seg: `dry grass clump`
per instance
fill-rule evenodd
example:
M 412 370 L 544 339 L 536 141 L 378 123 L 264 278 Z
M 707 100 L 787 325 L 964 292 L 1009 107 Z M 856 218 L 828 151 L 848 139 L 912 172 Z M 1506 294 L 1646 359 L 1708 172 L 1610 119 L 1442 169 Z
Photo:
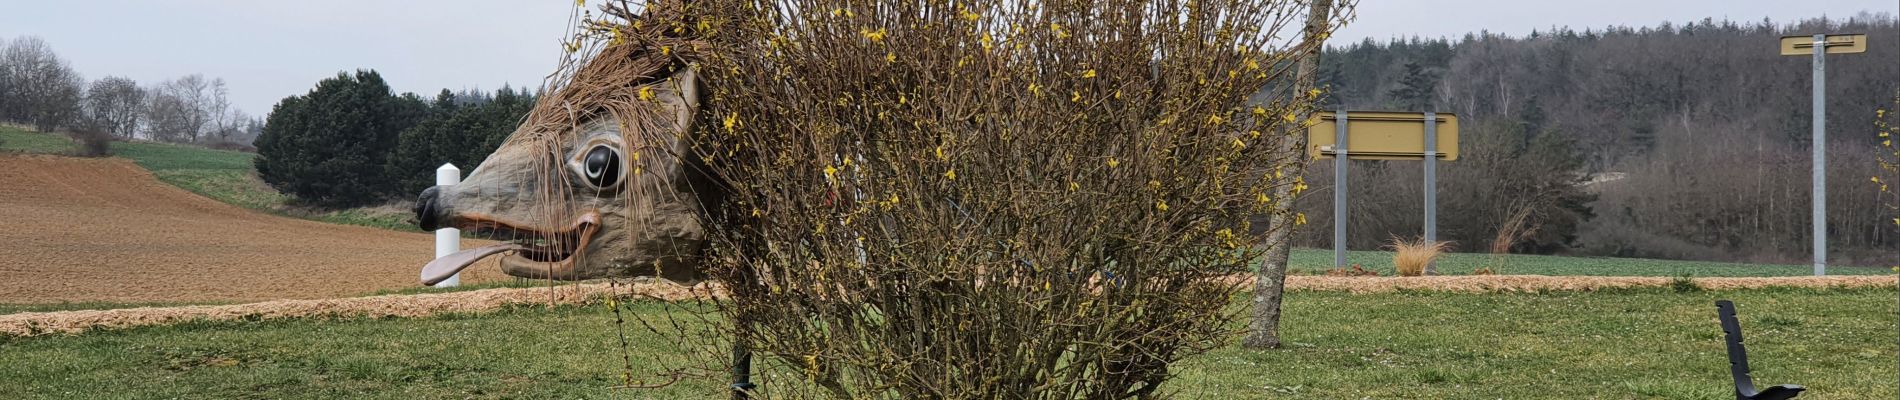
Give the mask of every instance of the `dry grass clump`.
M 1394 251 L 1394 262 L 1396 273 L 1400 276 L 1423 276 L 1428 266 L 1441 254 L 1449 249 L 1449 242 L 1442 241 L 1428 242 L 1422 238 L 1411 240 L 1394 237 L 1388 247 Z

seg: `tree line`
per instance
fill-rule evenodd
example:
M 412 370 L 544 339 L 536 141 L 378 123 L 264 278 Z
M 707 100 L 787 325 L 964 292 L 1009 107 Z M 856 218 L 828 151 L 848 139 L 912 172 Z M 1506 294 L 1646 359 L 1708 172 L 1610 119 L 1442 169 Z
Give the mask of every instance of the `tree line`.
M 1409 39 L 1331 47 L 1322 59 L 1320 83 L 1330 90 L 1331 109 L 1453 112 L 1461 117 L 1463 159 L 1440 164 L 1440 233 L 1459 250 L 1745 261 L 1800 261 L 1809 251 L 1810 58 L 1778 55 L 1778 37 L 1818 33 L 1865 33 L 1874 38 L 1900 37 L 1894 17 L 1882 14 L 1781 24 L 1707 20 L 1642 28 L 1556 29 L 1520 37 L 1478 32 L 1459 39 Z M 1830 250 L 1836 260 L 1878 262 L 1900 244 L 1900 235 L 1880 213 L 1878 187 L 1867 182 L 1876 171 L 1877 142 L 1871 122 L 1876 108 L 1887 107 L 1900 83 L 1900 42 L 1873 40 L 1866 54 L 1830 56 L 1828 61 L 1829 199 Z M 1422 226 L 1420 165 L 1412 162 L 1352 162 L 1349 248 L 1378 249 L 1394 235 L 1417 236 Z M 1299 208 L 1314 223 L 1298 234 L 1295 245 L 1330 247 L 1331 196 L 1318 195 L 1302 198 Z M 1330 189 L 1333 163 L 1315 163 L 1304 176 L 1321 193 Z
M 275 105 L 255 143 L 259 156 L 253 161 L 264 182 L 308 205 L 324 207 L 355 207 L 411 198 L 434 183 L 433 170 L 444 163 L 450 163 L 470 171 L 506 138 L 532 107 L 537 94 L 505 86 L 491 93 L 472 90 L 454 91 L 443 89 L 432 100 L 413 93 L 394 93 L 378 72 L 362 69 L 321 80 L 309 93 L 287 97 Z
M 42 132 L 95 132 L 121 139 L 139 139 L 240 149 L 248 149 L 251 141 L 262 129 L 264 122 L 232 106 L 227 98 L 228 90 L 222 78 L 208 78 L 201 74 L 193 74 L 147 86 L 125 77 L 109 76 L 89 82 L 41 38 L 28 36 L 0 41 L 0 121 L 28 125 Z

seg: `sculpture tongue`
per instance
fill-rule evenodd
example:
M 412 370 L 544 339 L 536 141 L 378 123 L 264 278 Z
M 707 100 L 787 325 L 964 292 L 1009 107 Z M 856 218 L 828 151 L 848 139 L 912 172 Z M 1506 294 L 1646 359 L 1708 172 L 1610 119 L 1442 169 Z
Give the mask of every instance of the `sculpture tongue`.
M 426 286 L 431 286 L 447 279 L 481 259 L 497 253 L 508 251 L 528 250 L 528 247 L 518 244 L 504 243 L 459 251 L 433 260 L 424 266 L 420 274 L 421 283 Z

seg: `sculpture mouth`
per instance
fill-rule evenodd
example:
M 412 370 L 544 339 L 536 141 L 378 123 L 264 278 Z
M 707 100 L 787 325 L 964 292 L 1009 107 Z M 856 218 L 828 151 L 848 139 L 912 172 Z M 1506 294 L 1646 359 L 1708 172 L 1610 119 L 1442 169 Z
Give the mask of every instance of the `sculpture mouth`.
M 593 234 L 599 226 L 598 219 L 592 212 L 577 219 L 565 229 L 553 230 L 539 230 L 499 221 L 482 219 L 471 220 L 469 232 L 474 236 L 506 242 L 510 245 L 517 246 L 513 249 L 514 255 L 536 262 L 560 262 L 569 260 L 589 243 Z
M 475 236 L 502 241 L 506 243 L 463 250 L 435 259 L 423 267 L 420 276 L 422 285 L 433 285 L 449 278 L 477 261 L 496 254 L 509 253 L 514 257 L 545 264 L 551 276 L 558 271 L 571 270 L 577 255 L 585 250 L 600 226 L 598 213 L 589 212 L 576 219 L 568 226 L 562 229 L 538 229 L 497 219 L 478 216 L 464 218 L 458 227 L 465 229 Z

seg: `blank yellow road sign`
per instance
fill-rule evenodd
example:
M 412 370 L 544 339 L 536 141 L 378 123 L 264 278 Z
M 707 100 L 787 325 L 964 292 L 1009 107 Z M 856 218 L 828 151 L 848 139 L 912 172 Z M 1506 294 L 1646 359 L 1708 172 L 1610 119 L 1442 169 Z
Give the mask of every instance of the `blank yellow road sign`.
M 1862 53 L 1867 50 L 1866 34 L 1840 34 L 1825 36 L 1826 54 Z M 1801 36 L 1788 36 L 1781 38 L 1780 47 L 1782 55 L 1799 56 L 1813 54 L 1814 41 L 1812 35 L 1803 35 Z
M 1424 138 L 1425 114 L 1420 112 L 1371 112 L 1349 111 L 1347 115 L 1348 125 L 1348 138 L 1347 149 L 1349 157 L 1356 160 L 1423 160 L 1425 151 Z M 1332 157 L 1336 138 L 1336 118 L 1334 112 L 1322 112 L 1317 114 L 1309 129 L 1309 154 L 1315 158 Z M 1459 154 L 1458 137 L 1458 121 L 1455 115 L 1448 113 L 1436 113 L 1436 134 L 1438 158 L 1445 161 L 1457 160 Z

